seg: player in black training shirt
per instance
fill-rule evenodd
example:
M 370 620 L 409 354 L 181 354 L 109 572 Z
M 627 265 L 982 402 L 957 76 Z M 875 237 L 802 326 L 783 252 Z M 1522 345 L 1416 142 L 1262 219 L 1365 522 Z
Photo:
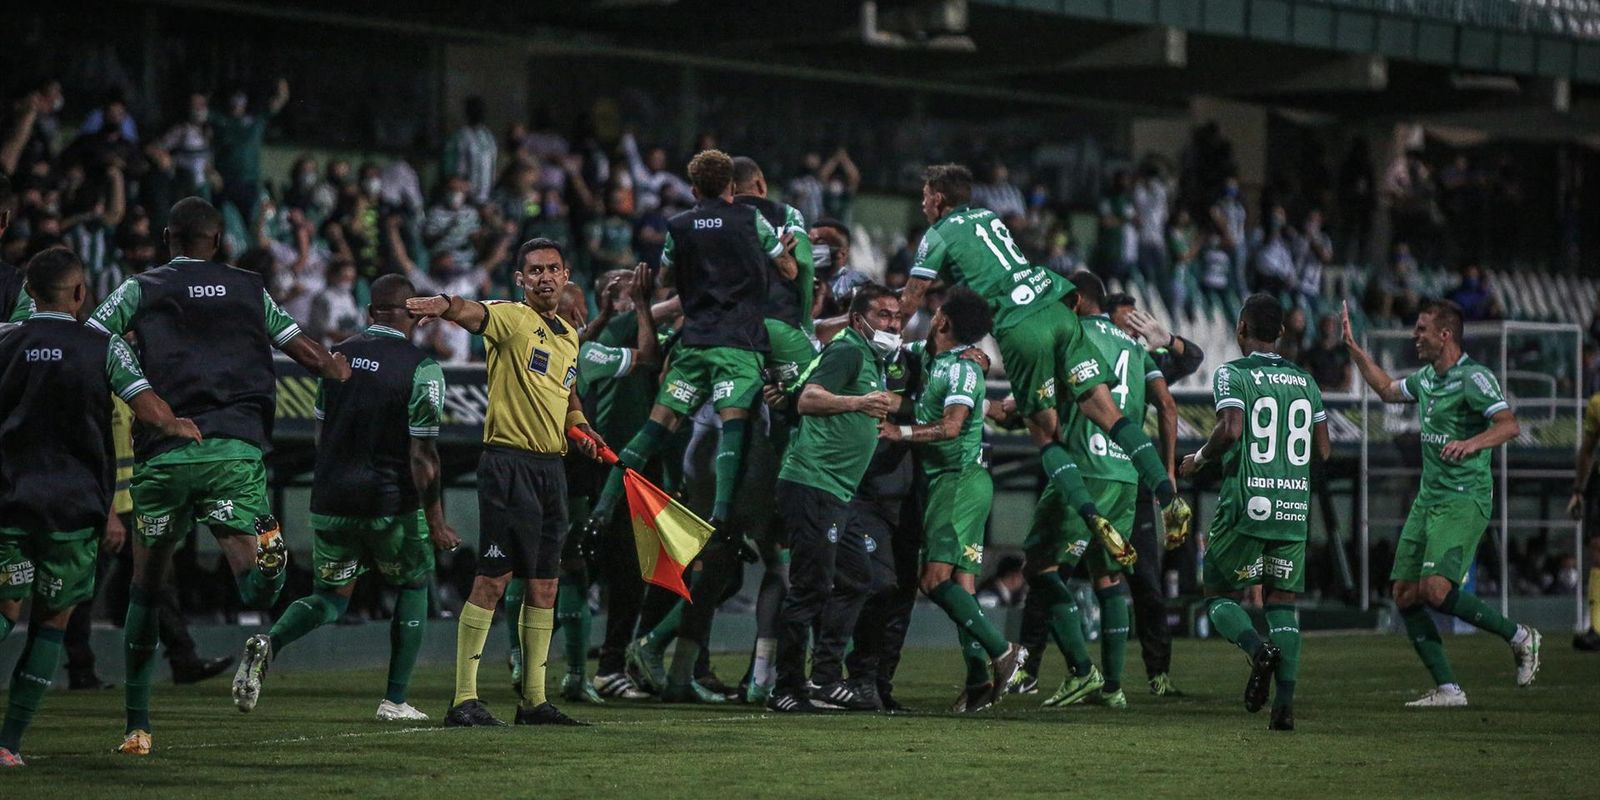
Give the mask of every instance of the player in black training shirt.
M 24 322 L 0 329 L 0 641 L 19 620 L 22 602 L 32 597 L 32 622 L 11 683 L 5 720 L 0 727 L 0 767 L 21 767 L 20 740 L 54 675 L 63 646 L 64 628 L 76 604 L 93 599 L 98 543 L 113 551 L 122 548 L 122 528 L 106 524 L 111 517 L 115 459 L 111 415 L 113 393 L 127 402 L 138 420 L 168 436 L 199 442 L 200 434 L 192 420 L 176 418 L 144 376 L 130 348 L 122 341 L 84 327 L 78 317 L 88 297 L 84 265 L 71 251 L 56 246 L 31 259 L 28 292 L 36 308 Z
M 205 436 L 205 442 L 186 442 L 146 430 L 135 433 L 136 466 L 131 486 L 138 532 L 134 539 L 133 581 L 124 632 L 127 643 L 126 732 L 119 753 L 148 756 L 150 748 L 149 696 L 157 637 L 158 595 L 166 581 L 171 555 L 196 521 L 208 524 L 235 578 L 245 607 L 270 608 L 283 584 L 288 550 L 269 508 L 263 455 L 270 439 L 275 407 L 276 375 L 270 350 L 275 347 L 319 377 L 342 381 L 351 375 L 346 359 L 331 354 L 296 325 L 266 293 L 261 276 L 210 260 L 221 244 L 222 215 L 204 200 L 191 196 L 173 205 L 163 237 L 174 260 L 128 279 L 101 303 L 87 325 L 117 337 L 133 332 L 150 384 L 182 415 L 191 417 Z
M 416 322 L 405 309 L 405 300 L 417 295 L 412 284 L 399 275 L 385 275 L 372 283 L 368 328 L 332 348 L 351 362 L 351 378 L 344 382 L 322 381 L 317 398 L 318 448 L 311 499 L 315 592 L 294 602 L 268 632 L 248 638 L 233 685 L 234 704 L 246 713 L 255 707 L 270 659 L 283 647 L 343 615 L 360 574 L 374 567 L 398 593 L 391 625 L 391 649 L 387 691 L 375 714 L 379 721 L 424 721 L 429 717 L 407 702 L 408 682 L 423 640 L 428 607 L 427 582 L 434 570 L 434 547 L 453 551 L 460 539 L 445 521 L 440 496 L 439 457 L 435 441 L 439 433 L 445 385 L 442 368 L 409 341 Z

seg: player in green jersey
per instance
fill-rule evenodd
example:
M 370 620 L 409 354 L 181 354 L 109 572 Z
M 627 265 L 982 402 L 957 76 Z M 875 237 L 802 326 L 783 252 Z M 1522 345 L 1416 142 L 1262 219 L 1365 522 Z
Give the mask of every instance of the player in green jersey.
M 993 483 L 981 457 L 984 383 L 980 369 L 961 355 L 991 331 L 992 317 L 988 304 L 975 291 L 959 286 L 952 288 L 931 321 L 927 348 L 922 354 L 924 383 L 912 409 L 917 424 L 901 426 L 880 422 L 880 437 L 889 441 L 907 441 L 918 445 L 921 466 L 930 483 L 924 517 L 926 537 L 925 561 L 920 580 L 921 590 L 944 610 L 957 627 L 967 668 L 966 686 L 952 708 L 958 712 L 978 711 L 998 702 L 1028 654 L 1025 648 L 1008 642 L 999 628 L 986 618 L 974 597 L 976 575 L 981 571 L 984 531 L 993 499 Z
M 1282 332 L 1284 311 L 1276 297 L 1258 293 L 1245 301 L 1235 335 L 1243 356 L 1219 367 L 1214 373 L 1213 390 L 1217 421 L 1205 446 L 1183 459 L 1182 476 L 1189 477 L 1210 461 L 1220 461 L 1223 477 L 1203 568 L 1208 617 L 1219 634 L 1245 651 L 1252 664 L 1243 699 L 1247 711 L 1258 712 L 1277 683 L 1269 730 L 1294 730 L 1293 701 L 1302 644 L 1294 601 L 1304 586 L 1312 457 L 1325 460 L 1331 448 L 1320 391 L 1307 372 L 1276 354 L 1275 344 Z M 1238 602 L 1251 586 L 1263 585 L 1268 639 L 1263 640 Z
M 1426 610 L 1430 607 L 1500 636 L 1509 643 L 1515 660 L 1517 686 L 1531 685 L 1539 666 L 1540 633 L 1531 627 L 1515 623 L 1461 587 L 1488 522 L 1493 500 L 1491 450 L 1518 437 L 1521 429 L 1492 372 L 1465 355 L 1462 349 L 1463 319 L 1460 308 L 1447 300 L 1427 304 L 1416 320 L 1412 338 L 1423 368 L 1401 379 L 1394 379 L 1355 341 L 1346 308 L 1342 328 L 1346 345 L 1367 384 L 1386 402 L 1419 404 L 1423 461 L 1421 484 L 1398 540 L 1391 577 L 1394 597 L 1415 648 L 1437 686 L 1407 705 L 1417 707 L 1467 706 L 1467 697 L 1456 681 L 1437 628 Z
M 1058 691 L 1043 704 L 1048 708 L 1086 700 L 1116 708 L 1127 708 L 1121 678 L 1130 620 L 1130 594 L 1123 576 L 1138 555 L 1118 531 L 1132 531 L 1137 508 L 1138 474 L 1126 453 L 1072 404 L 1063 404 L 1063 436 L 1072 462 L 1109 525 L 1093 531 L 1080 516 L 1071 512 L 1055 484 L 1049 484 L 1040 498 L 1026 543 L 1030 589 L 1028 603 L 1042 603 L 1049 609 L 1050 631 L 1067 660 L 1070 672 Z M 1103 311 L 1104 285 L 1097 276 L 1082 270 L 1071 276 L 1076 313 L 1080 316 L 1085 337 L 1096 347 L 1118 381 L 1110 392 L 1120 411 L 1142 429 L 1147 399 L 1158 407 L 1161 451 L 1170 473 L 1176 441 L 1176 407 L 1160 369 L 1141 344 L 1118 328 Z M 1070 572 L 1085 558 L 1101 605 L 1102 672 L 1090 662 L 1076 603 L 1061 576 L 1061 568 Z
M 970 206 L 972 176 L 965 167 L 948 163 L 927 168 L 921 208 L 930 225 L 921 242 L 902 299 L 905 308 L 914 312 L 935 280 L 968 286 L 985 299 L 994 312 L 994 332 L 1007 375 L 1047 476 L 1093 528 L 1106 524 L 1058 438 L 1062 429 L 1057 398 L 1069 399 L 1128 455 L 1142 482 L 1149 486 L 1160 503 L 1169 546 L 1187 536 L 1192 511 L 1176 491 L 1165 465 L 1144 430 L 1124 418 L 1109 390 L 1115 378 L 1095 348 L 1086 341 L 1077 318 L 1063 301 L 1073 284 L 1041 267 L 1030 265 L 1002 221 L 990 210 Z

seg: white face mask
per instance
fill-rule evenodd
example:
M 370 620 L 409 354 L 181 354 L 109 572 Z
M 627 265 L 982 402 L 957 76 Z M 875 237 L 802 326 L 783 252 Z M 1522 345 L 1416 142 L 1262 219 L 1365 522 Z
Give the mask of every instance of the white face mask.
M 880 330 L 874 330 L 869 342 L 875 352 L 885 359 L 892 357 L 902 346 L 902 338 L 899 334 Z
M 362 183 L 363 192 L 370 197 L 378 195 L 382 188 L 382 183 L 380 178 L 370 178 Z M 452 205 L 459 205 L 454 203 Z

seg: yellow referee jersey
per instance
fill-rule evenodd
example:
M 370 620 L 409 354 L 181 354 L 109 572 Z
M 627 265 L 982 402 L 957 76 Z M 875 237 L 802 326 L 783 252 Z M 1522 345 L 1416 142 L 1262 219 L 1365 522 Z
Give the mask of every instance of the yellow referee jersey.
M 1600 436 L 1600 391 L 1588 398 L 1582 422 L 1582 428 L 1584 436 Z
M 567 447 L 565 424 L 570 393 L 577 379 L 578 333 L 557 317 L 545 317 L 523 302 L 487 302 L 488 318 L 483 333 L 487 354 L 488 407 L 484 427 L 484 443 L 540 453 L 565 454 Z

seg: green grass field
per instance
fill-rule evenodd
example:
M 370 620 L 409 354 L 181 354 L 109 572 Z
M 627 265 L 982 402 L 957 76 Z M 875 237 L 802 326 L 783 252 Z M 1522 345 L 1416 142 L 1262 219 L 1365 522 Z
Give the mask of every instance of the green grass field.
M 902 670 L 900 696 L 923 713 L 778 717 L 744 705 L 710 707 L 612 703 L 603 707 L 565 706 L 594 728 L 462 730 L 396 727 L 371 720 L 383 684 L 380 671 L 278 673 L 270 676 L 257 711 L 247 716 L 233 710 L 224 678 L 195 688 L 159 687 L 155 696 L 156 752 L 146 760 L 113 755 L 121 733 L 121 693 L 51 693 L 25 745 L 30 768 L 0 774 L 0 798 L 97 797 L 134 790 L 172 797 L 430 796 L 717 797 L 1027 796 L 1044 794 L 1275 797 L 1509 796 L 1572 797 L 1600 795 L 1594 768 L 1600 713 L 1600 656 L 1573 653 L 1560 633 L 1547 637 L 1544 667 L 1533 689 L 1514 688 L 1510 658 L 1502 642 L 1484 635 L 1451 638 L 1448 644 L 1473 704 L 1469 709 L 1420 711 L 1400 707 L 1426 685 L 1426 676 L 1402 636 L 1308 636 L 1294 734 L 1268 734 L 1266 713 L 1246 715 L 1239 701 L 1245 670 L 1238 651 L 1218 641 L 1179 641 L 1174 675 L 1188 697 L 1158 700 L 1135 683 L 1126 713 L 1091 707 L 1045 710 L 1036 707 L 1062 675 L 1058 654 L 1048 656 L 1045 694 L 1009 698 L 999 709 L 967 717 L 941 713 L 955 695 L 961 669 L 955 651 L 911 651 Z M 411 700 L 436 718 L 447 704 L 450 675 L 436 668 L 419 672 Z M 484 663 L 485 700 L 509 717 L 512 700 L 503 663 Z M 743 659 L 727 656 L 718 661 L 720 673 L 737 678 Z

